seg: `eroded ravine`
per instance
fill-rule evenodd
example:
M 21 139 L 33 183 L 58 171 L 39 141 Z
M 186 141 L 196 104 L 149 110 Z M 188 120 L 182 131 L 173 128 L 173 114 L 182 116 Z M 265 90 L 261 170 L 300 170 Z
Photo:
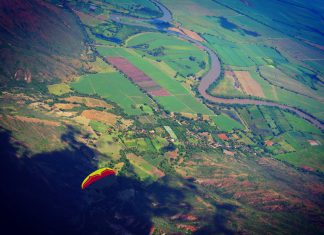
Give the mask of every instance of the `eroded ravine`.
M 318 119 L 314 117 L 306 112 L 291 106 L 280 104 L 270 101 L 259 100 L 246 98 L 224 98 L 213 96 L 207 93 L 207 89 L 218 79 L 220 78 L 221 70 L 221 65 L 218 57 L 216 53 L 205 45 L 200 42 L 193 39 L 183 34 L 178 33 L 170 30 L 164 29 L 166 33 L 172 34 L 182 38 L 198 46 L 208 53 L 210 60 L 210 68 L 208 72 L 203 76 L 198 86 L 198 92 L 208 101 L 213 103 L 233 105 L 259 105 L 272 107 L 276 107 L 281 109 L 290 111 L 310 122 L 312 124 L 322 130 L 324 130 L 324 126 L 322 122 Z M 157 0 L 150 0 L 163 12 L 163 16 L 155 19 L 146 19 L 130 17 L 118 15 L 112 15 L 111 19 L 119 22 L 124 24 L 139 25 L 135 23 L 127 22 L 122 22 L 120 18 L 128 18 L 132 19 L 136 21 L 148 22 L 153 21 L 162 21 L 171 24 L 173 20 L 171 11 Z

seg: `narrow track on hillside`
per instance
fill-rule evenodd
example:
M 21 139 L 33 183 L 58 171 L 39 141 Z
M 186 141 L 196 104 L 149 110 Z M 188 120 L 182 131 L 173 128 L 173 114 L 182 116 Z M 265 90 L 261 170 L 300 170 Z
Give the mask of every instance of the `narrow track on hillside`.
M 181 38 L 185 39 L 191 43 L 201 48 L 208 53 L 210 60 L 210 69 L 202 78 L 198 86 L 198 91 L 203 98 L 212 103 L 220 104 L 233 105 L 259 105 L 264 106 L 275 107 L 292 112 L 306 120 L 318 128 L 323 131 L 324 129 L 324 125 L 322 121 L 316 118 L 312 115 L 300 109 L 291 106 L 270 101 L 252 99 L 248 98 L 224 98 L 213 96 L 207 93 L 208 88 L 218 79 L 220 78 L 221 72 L 221 64 L 219 59 L 216 53 L 204 44 L 189 37 L 180 33 L 172 31 L 167 29 L 163 29 L 164 32 L 174 35 Z M 160 21 L 171 24 L 173 20 L 172 13 L 167 7 L 162 4 L 157 0 L 150 0 L 163 12 L 163 16 L 158 18 L 152 19 L 146 19 L 124 16 L 126 15 L 117 15 L 113 14 L 110 18 L 113 20 L 123 24 L 134 25 L 138 25 L 138 23 L 124 22 L 123 23 L 122 18 L 126 18 L 141 22 L 149 22 Z

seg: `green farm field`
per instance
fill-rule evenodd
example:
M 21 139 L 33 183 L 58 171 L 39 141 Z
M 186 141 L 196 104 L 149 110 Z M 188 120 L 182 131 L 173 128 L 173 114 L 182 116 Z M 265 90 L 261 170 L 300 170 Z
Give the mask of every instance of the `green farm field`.
M 256 67 L 232 67 L 241 71 L 249 71 L 252 77 L 260 86 L 265 96 L 264 99 L 290 105 L 291 106 L 300 108 L 308 112 L 321 119 L 324 118 L 324 107 L 322 104 L 323 97 L 320 93 L 320 90 L 314 91 L 308 87 L 298 82 L 294 83 L 291 78 L 287 77 L 280 77 L 280 82 L 284 82 L 284 89 L 282 88 L 283 84 L 277 86 L 271 84 L 260 76 L 256 70 Z M 239 97 L 247 97 L 249 96 L 241 91 L 242 90 L 234 88 L 234 79 L 230 77 L 223 77 L 216 86 L 216 87 L 211 90 L 211 94 L 216 96 Z M 275 76 L 273 73 L 271 76 Z M 274 80 L 273 83 L 277 83 Z
M 62 83 L 58 84 L 48 85 L 48 89 L 49 93 L 60 96 L 61 95 L 63 95 L 71 92 L 71 89 L 69 85 L 64 83 Z
M 234 70 L 248 70 L 261 87 L 265 95 L 265 99 L 292 106 L 302 109 L 323 121 L 323 88 L 322 84 L 323 70 L 323 55 L 319 49 L 319 39 L 314 30 L 307 30 L 306 24 L 318 22 L 318 14 L 313 14 L 305 18 L 311 11 L 304 3 L 299 0 L 297 5 L 291 5 L 291 9 L 295 10 L 299 7 L 298 13 L 286 13 L 290 16 L 281 21 L 286 23 L 280 23 L 275 20 L 281 17 L 289 5 L 280 1 L 263 3 L 255 1 L 250 2 L 253 6 L 233 0 L 227 1 L 203 1 L 191 0 L 190 4 L 182 5 L 181 3 L 169 0 L 162 1 L 174 14 L 174 18 L 184 26 L 198 33 L 208 42 L 204 43 L 217 53 L 224 66 L 229 66 Z M 233 87 L 234 82 L 225 77 L 210 93 L 216 96 L 239 97 L 248 96 Z M 302 38 L 317 42 L 313 46 L 296 39 L 303 32 Z M 293 22 L 299 22 L 303 27 L 297 32 Z M 256 72 L 260 66 L 260 72 L 264 79 Z M 193 14 L 184 14 L 189 11 Z M 264 9 L 277 9 L 268 11 Z
M 171 234 L 195 235 L 238 234 L 298 234 L 313 235 L 324 234 L 324 90 L 324 0 L 177 0 L 2 0 L 0 4 L 0 141 L 0 204 L 1 230 L 5 234 L 67 234 L 71 235 L 144 234 L 154 235 Z
M 143 113 L 139 108 L 135 108 L 142 104 L 147 104 L 151 105 L 152 101 L 134 85 L 126 78 L 118 72 L 113 72 L 109 73 L 102 73 L 85 75 L 80 78 L 79 81 L 72 83 L 70 86 L 78 92 L 83 94 L 94 95 L 98 95 L 105 99 L 110 100 L 116 103 L 122 107 L 127 114 L 132 115 L 137 115 Z
M 273 156 L 278 159 L 282 160 L 299 167 L 310 167 L 314 169 L 314 170 L 318 170 L 322 172 L 324 172 L 324 159 L 323 155 L 324 147 L 323 145 L 320 146 L 316 146 L 308 147 L 299 151 L 283 154 Z
M 242 96 L 242 98 L 245 94 L 239 89 L 235 88 L 235 82 L 232 76 L 224 76 L 224 78 L 220 80 L 218 84 L 210 91 L 212 95 L 217 96 L 239 97 Z
M 222 114 L 216 116 L 212 116 L 212 119 L 219 129 L 223 131 L 229 132 L 233 130 L 234 129 L 244 129 L 244 127 L 242 124 L 235 120 L 231 118 L 225 114 L 222 113 Z
M 267 99 L 276 101 L 281 103 L 290 105 L 292 106 L 301 108 L 319 118 L 324 118 L 324 107 L 322 104 L 322 102 L 316 99 L 312 98 L 286 90 L 280 88 L 272 85 L 259 76 L 255 70 L 250 71 L 250 72 L 253 78 L 254 79 L 259 83 Z
M 161 86 L 171 93 L 171 96 L 155 97 L 158 103 L 162 105 L 165 109 L 171 112 L 179 112 L 198 113 L 212 115 L 213 113 L 207 107 L 194 97 L 192 93 L 188 90 L 178 81 L 164 72 L 163 67 L 161 68 L 157 62 L 152 60 L 148 58 L 144 58 L 133 49 L 116 47 L 97 46 L 98 52 L 104 56 L 123 57 L 127 59 L 135 66 L 141 70 Z
M 285 58 L 280 55 L 277 51 L 272 48 L 268 47 L 264 45 L 250 44 L 240 44 L 234 43 L 212 36 L 204 36 L 208 42 L 215 50 L 221 57 L 224 64 L 234 66 L 246 67 L 258 65 L 264 65 L 268 63 L 266 59 L 270 59 L 279 63 L 284 63 L 286 62 Z
M 180 76 L 185 77 L 196 74 L 206 68 L 206 64 L 208 64 L 208 58 L 207 54 L 200 49 L 187 42 L 176 38 L 176 37 L 159 33 L 147 33 L 136 35 L 127 40 L 127 47 L 131 47 L 136 49 L 141 55 L 144 55 L 154 60 L 160 60 L 164 62 L 180 75 Z

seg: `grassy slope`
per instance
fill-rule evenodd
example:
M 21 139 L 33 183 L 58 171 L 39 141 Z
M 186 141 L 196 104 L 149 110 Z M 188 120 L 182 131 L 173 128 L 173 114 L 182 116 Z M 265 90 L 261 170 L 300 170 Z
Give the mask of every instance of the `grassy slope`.
M 82 67 L 82 63 L 80 59 L 80 55 L 84 49 L 83 44 L 84 37 L 75 17 L 71 13 L 66 10 L 38 0 L 22 1 L 15 0 L 11 1 L 0 1 L 0 14 L 3 18 L 0 22 L 0 31 L 1 39 L 0 58 L 2 62 L 0 65 L 0 82 L 5 83 L 14 78 L 17 70 L 22 71 L 21 75 L 15 78 L 23 81 L 23 77 L 30 72 L 32 81 L 41 81 L 52 80 L 56 78 L 65 79 L 73 74 L 77 74 Z

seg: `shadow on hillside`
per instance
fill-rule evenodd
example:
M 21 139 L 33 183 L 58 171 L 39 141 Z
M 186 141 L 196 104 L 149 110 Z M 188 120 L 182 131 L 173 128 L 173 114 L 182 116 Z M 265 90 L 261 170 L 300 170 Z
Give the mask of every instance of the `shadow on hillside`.
M 91 172 L 97 169 L 97 153 L 85 145 L 79 142 L 75 138 L 77 131 L 72 128 L 68 128 L 67 132 L 62 136 L 62 140 L 68 143 L 69 148 L 63 150 L 40 154 L 29 157 L 16 158 L 17 146 L 11 140 L 11 134 L 5 130 L 0 131 L 0 139 L 1 143 L 0 156 L 0 205 L 1 227 L 1 231 L 7 231 L 11 234 L 25 233 L 36 234 L 149 234 L 152 224 L 151 220 L 153 216 L 163 216 L 170 217 L 180 212 L 189 213 L 191 209 L 190 205 L 179 206 L 184 199 L 184 190 L 168 187 L 168 177 L 164 177 L 164 179 L 148 186 L 139 181 L 121 176 L 116 177 L 116 183 L 100 191 L 82 190 L 80 186 L 83 179 Z M 191 192 L 196 190 L 189 188 Z M 219 231 L 228 232 L 226 230 Z
M 237 206 L 230 204 L 222 204 L 222 205 L 214 203 L 214 207 L 217 208 L 217 212 L 215 213 L 213 217 L 208 220 L 209 221 L 208 225 L 201 228 L 194 233 L 194 235 L 218 234 L 228 234 L 226 235 L 236 234 L 235 232 L 226 227 L 227 221 L 228 223 L 229 216 L 231 213 L 236 211 L 237 207 Z
M 147 190 L 142 183 L 135 180 L 123 177 L 117 177 L 116 183 L 105 190 L 97 192 L 93 191 L 81 190 L 80 185 L 85 176 L 97 168 L 96 155 L 94 151 L 75 139 L 75 130 L 69 128 L 66 134 L 62 136 L 62 140 L 69 143 L 69 149 L 36 155 L 29 158 L 16 158 L 17 149 L 14 144 L 10 142 L 10 133 L 4 131 L 0 132 L 1 147 L 0 170 L 1 181 L 0 190 L 1 200 L 0 205 L 1 217 L 6 219 L 1 221 L 2 230 L 9 230 L 11 234 L 26 231 L 32 234 L 130 234 L 148 234 L 151 227 L 151 218 L 154 214 L 171 215 L 177 212 L 177 204 L 183 197 L 181 192 L 157 183 L 150 187 L 155 190 Z M 171 207 L 160 210 L 152 205 L 167 204 Z

